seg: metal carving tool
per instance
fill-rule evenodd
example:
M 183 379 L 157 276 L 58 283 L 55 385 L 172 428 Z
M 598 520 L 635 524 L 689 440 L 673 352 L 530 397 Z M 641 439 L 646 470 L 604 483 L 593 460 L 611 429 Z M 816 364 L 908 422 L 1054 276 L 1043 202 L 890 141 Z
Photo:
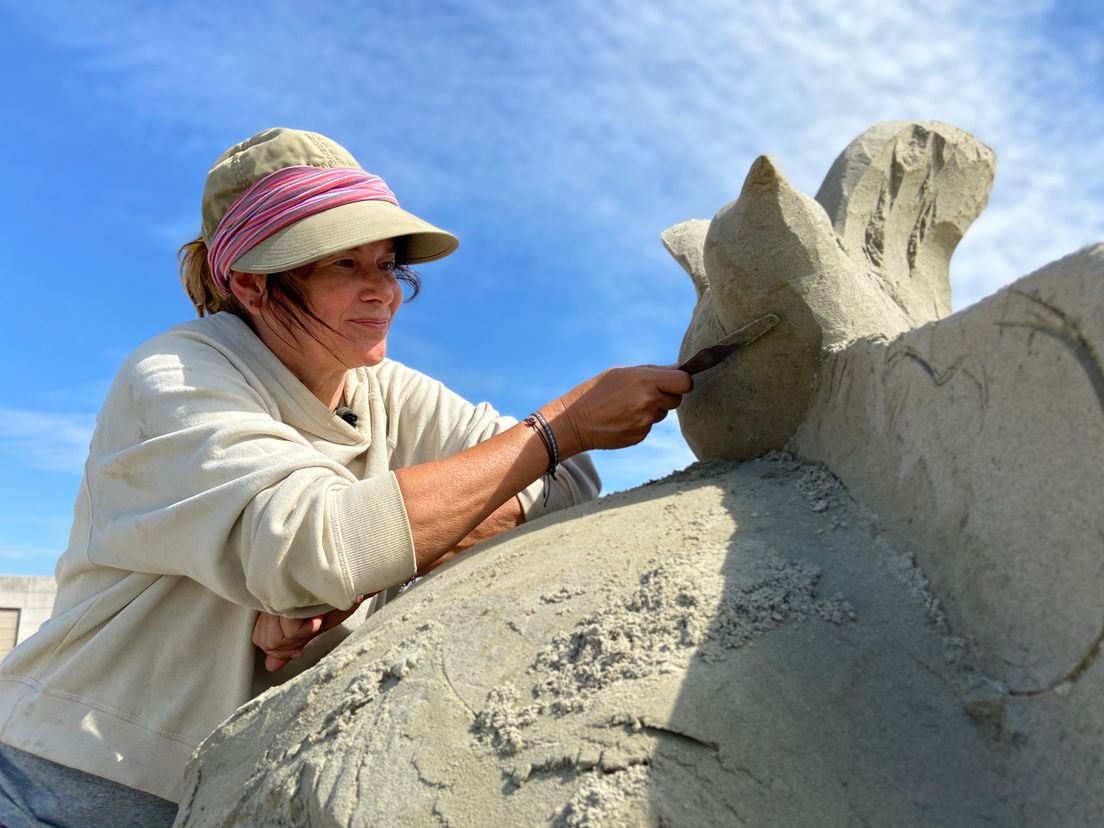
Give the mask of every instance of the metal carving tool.
M 759 318 L 722 339 L 718 342 L 699 351 L 681 365 L 679 369 L 693 375 L 709 369 L 719 364 L 737 350 L 760 338 L 774 328 L 780 321 L 778 316 L 772 313 Z

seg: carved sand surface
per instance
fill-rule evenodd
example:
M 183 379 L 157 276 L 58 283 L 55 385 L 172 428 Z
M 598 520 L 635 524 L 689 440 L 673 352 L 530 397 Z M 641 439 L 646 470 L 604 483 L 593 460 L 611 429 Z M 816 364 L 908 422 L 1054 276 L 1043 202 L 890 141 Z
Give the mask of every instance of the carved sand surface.
M 700 376 L 678 412 L 683 433 L 697 457 L 745 459 L 784 447 L 807 415 L 823 356 L 865 336 L 891 337 L 950 312 L 949 260 L 957 243 L 986 204 L 995 169 L 994 153 L 964 131 L 939 122 L 889 122 L 868 130 L 843 151 L 825 179 L 816 200 L 791 188 L 775 162 L 764 155 L 754 162 L 738 199 L 720 210 L 711 222 L 696 220 L 671 227 L 663 235 L 664 244 L 693 280 L 699 297 L 679 355 L 682 360 L 764 314 L 775 313 L 783 319 L 777 330 L 746 348 L 746 354 Z
M 888 342 L 864 340 L 825 361 L 812 413 L 791 445 L 804 456 L 826 462 L 919 560 L 958 623 L 982 644 L 986 669 L 1020 693 L 1037 693 L 1076 679 L 1096 656 L 1104 623 L 1104 243 L 1057 261 L 968 309 Z
M 699 297 L 682 346 L 682 359 L 768 313 L 778 315 L 779 326 L 697 378 L 679 410 L 680 426 L 701 462 L 681 474 L 538 521 L 456 560 L 387 605 L 319 665 L 243 707 L 196 751 L 178 825 L 451 825 L 1058 826 L 1099 824 L 1104 808 L 1104 658 L 1104 243 L 1073 253 L 952 316 L 947 272 L 952 251 L 986 203 L 994 172 L 993 153 L 969 134 L 939 122 L 891 122 L 868 129 L 841 153 L 814 199 L 793 189 L 769 157 L 754 162 L 740 196 L 709 221 L 688 221 L 664 232 L 663 243 L 693 279 Z
M 964 642 L 948 632 L 918 570 L 876 535 L 868 517 L 825 470 L 780 457 L 743 464 L 712 463 L 537 524 L 426 579 L 376 615 L 318 667 L 244 707 L 206 743 L 190 770 L 194 791 L 180 811 L 184 825 L 593 825 L 708 824 L 715 825 L 988 824 L 1003 811 L 1000 744 L 966 710 L 985 678 L 971 669 Z

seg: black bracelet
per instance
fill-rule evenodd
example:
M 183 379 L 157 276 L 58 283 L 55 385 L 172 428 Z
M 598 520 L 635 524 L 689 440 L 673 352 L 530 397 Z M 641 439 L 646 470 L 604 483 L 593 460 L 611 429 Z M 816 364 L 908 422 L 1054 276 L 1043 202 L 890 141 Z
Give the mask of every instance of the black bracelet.
M 555 471 L 559 463 L 559 456 L 558 445 L 554 433 L 546 419 L 539 411 L 535 411 L 532 416 L 538 421 L 541 427 L 542 435 L 546 438 L 545 442 L 549 452 L 550 462 L 547 472 L 551 477 L 555 478 Z
M 544 474 L 545 480 L 543 504 L 547 505 L 551 492 L 551 480 L 555 478 L 556 469 L 559 463 L 558 445 L 553 432 L 546 419 L 539 412 L 535 412 L 524 421 L 526 426 L 534 429 L 545 448 L 549 458 L 549 464 Z

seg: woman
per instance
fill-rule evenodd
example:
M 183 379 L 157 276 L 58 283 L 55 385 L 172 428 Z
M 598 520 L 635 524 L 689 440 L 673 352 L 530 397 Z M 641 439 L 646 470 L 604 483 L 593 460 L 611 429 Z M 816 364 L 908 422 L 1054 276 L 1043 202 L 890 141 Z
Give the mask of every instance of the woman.
M 583 450 L 636 444 L 690 390 L 690 377 L 672 368 L 611 369 L 544 406 L 520 425 L 483 405 L 473 406 L 427 377 L 386 358 L 386 335 L 403 300 L 402 282 L 418 287 L 409 265 L 441 258 L 456 249 L 457 239 L 403 210 L 382 180 L 365 172 L 344 149 L 320 135 L 290 130 L 267 130 L 228 150 L 211 169 L 203 198 L 203 238 L 182 248 L 182 277 L 201 317 L 142 345 L 123 365 L 100 414 L 78 498 L 69 546 L 57 565 L 58 594 L 51 621 L 10 655 L 0 670 L 0 823 L 7 825 L 167 824 L 172 821 L 188 756 L 218 723 L 255 694 L 257 673 L 281 667 L 322 629 L 343 620 L 368 594 L 370 612 L 406 581 L 473 543 L 551 510 L 595 497 L 598 479 Z

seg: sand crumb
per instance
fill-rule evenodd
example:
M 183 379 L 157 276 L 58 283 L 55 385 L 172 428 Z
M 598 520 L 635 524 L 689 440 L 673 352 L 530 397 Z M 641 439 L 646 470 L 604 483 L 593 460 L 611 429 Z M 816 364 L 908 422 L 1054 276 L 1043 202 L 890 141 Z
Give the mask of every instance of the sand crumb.
M 480 742 L 490 745 L 501 756 L 513 756 L 526 745 L 520 731 L 535 722 L 535 712 L 530 708 L 517 709 L 520 695 L 514 685 L 506 684 L 492 689 L 488 695 L 486 706 L 476 716 L 472 731 Z
M 639 815 L 638 797 L 645 792 L 648 775 L 647 766 L 636 765 L 613 773 L 593 772 L 587 775 L 563 810 L 554 818 L 553 825 L 559 828 L 620 828 L 639 824 L 640 820 L 632 818 Z
M 536 679 L 531 689 L 532 704 L 521 706 L 521 694 L 511 684 L 492 688 L 471 729 L 478 741 L 490 746 L 502 756 L 515 755 L 525 744 L 521 732 L 543 715 L 562 716 L 585 711 L 589 698 L 617 683 L 686 670 L 695 655 L 710 663 L 724 660 L 730 651 L 787 622 L 804 622 L 811 614 L 836 625 L 856 620 L 852 607 L 839 593 L 824 601 L 818 597 L 816 587 L 821 570 L 810 562 L 786 560 L 767 544 L 750 544 L 736 575 L 694 568 L 703 555 L 676 555 L 668 565 L 653 568 L 641 575 L 639 587 L 619 602 L 584 617 L 570 633 L 559 633 L 537 654 L 528 671 Z

